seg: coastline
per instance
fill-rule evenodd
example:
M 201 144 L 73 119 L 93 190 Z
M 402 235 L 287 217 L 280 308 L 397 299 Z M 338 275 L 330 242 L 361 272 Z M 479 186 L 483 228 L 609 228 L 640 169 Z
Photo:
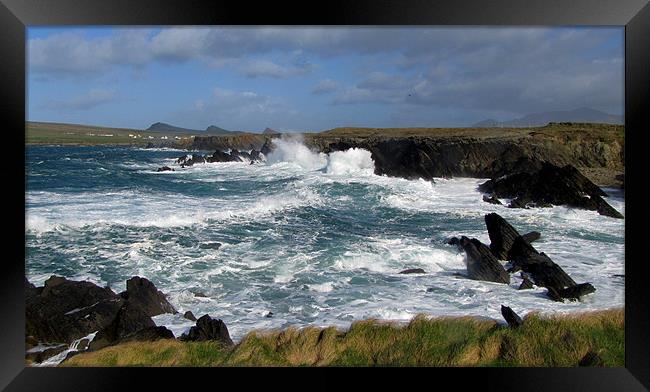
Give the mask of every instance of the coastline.
M 511 328 L 498 321 L 474 316 L 452 317 L 418 315 L 405 325 L 385 320 L 368 319 L 354 322 L 348 330 L 342 331 L 332 327 L 322 328 L 310 326 L 288 328 L 281 330 L 254 330 L 245 335 L 235 346 L 227 347 L 215 341 L 193 342 L 182 342 L 175 339 L 163 339 L 151 342 L 127 342 L 95 351 L 76 355 L 61 363 L 61 367 L 91 366 L 344 366 L 549 366 L 562 367 L 585 366 L 624 366 L 624 307 L 595 311 L 581 312 L 545 317 L 533 312 L 523 316 L 524 324 L 517 328 Z

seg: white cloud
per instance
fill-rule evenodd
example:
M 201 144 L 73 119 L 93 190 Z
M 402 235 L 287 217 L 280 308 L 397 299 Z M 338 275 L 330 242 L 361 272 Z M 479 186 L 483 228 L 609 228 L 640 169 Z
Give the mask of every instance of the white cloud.
M 318 95 L 330 93 L 336 91 L 339 87 L 339 83 L 331 79 L 323 79 L 314 86 L 311 91 L 312 93 Z
M 68 110 L 83 111 L 92 109 L 96 107 L 116 100 L 117 98 L 116 92 L 113 90 L 93 89 L 82 95 L 76 96 L 66 100 L 50 100 L 41 105 L 40 107 L 47 110 Z

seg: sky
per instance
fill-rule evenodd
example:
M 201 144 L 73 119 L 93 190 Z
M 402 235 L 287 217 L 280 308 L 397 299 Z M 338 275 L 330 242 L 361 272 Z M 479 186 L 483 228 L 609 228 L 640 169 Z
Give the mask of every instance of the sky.
M 268 127 L 281 131 L 319 131 L 344 126 L 367 127 L 463 127 L 487 119 L 505 121 L 532 113 L 588 107 L 616 115 L 624 114 L 624 27 L 285 27 L 214 27 L 210 26 L 166 27 L 29 27 L 27 46 L 27 120 L 144 129 L 159 121 L 186 128 L 203 130 L 211 124 L 226 129 L 258 132 Z

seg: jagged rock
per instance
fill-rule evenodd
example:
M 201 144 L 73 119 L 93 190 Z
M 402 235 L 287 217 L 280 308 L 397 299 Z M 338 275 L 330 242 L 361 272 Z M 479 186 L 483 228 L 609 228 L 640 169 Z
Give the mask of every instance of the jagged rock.
M 526 277 L 524 277 L 523 280 L 518 289 L 520 290 L 531 289 L 533 288 L 533 282 L 529 279 Z
M 26 296 L 25 320 L 26 324 L 26 336 L 32 336 L 40 342 L 70 343 L 104 327 L 114 319 L 122 305 L 123 299 L 108 288 L 102 288 L 90 282 L 78 281 L 71 281 L 61 277 L 53 276 L 47 280 L 42 288 L 29 289 L 32 294 Z
M 502 202 L 497 198 L 493 195 L 491 196 L 483 195 L 483 201 L 486 202 L 493 204 L 500 205 L 502 205 Z
M 264 156 L 268 156 L 269 153 L 273 151 L 274 147 L 273 146 L 272 140 L 271 138 L 267 138 L 261 148 L 260 151 Z
M 253 149 L 250 154 L 251 163 L 259 161 L 263 160 L 260 154 L 261 152 L 254 149 Z
M 510 284 L 510 276 L 494 256 L 488 247 L 475 239 L 471 240 L 464 236 L 458 241 L 466 253 L 467 263 L 467 269 L 468 275 L 471 279 L 489 281 Z
M 503 260 L 510 260 L 510 251 L 516 238 L 520 236 L 516 229 L 500 216 L 495 213 L 492 213 L 485 215 L 485 221 L 490 241 L 490 249 L 496 258 Z
M 557 290 L 576 285 L 576 282 L 558 265 L 551 260 L 546 254 L 537 252 L 533 247 L 520 236 L 516 238 L 514 243 L 510 252 L 513 265 L 518 267 L 530 276 L 536 285 L 542 287 L 551 287 Z
M 196 317 L 194 315 L 191 311 L 186 311 L 183 316 L 186 319 L 193 321 L 197 321 Z
M 267 318 L 273 318 L 271 317 L 275 314 L 273 312 L 269 312 L 264 316 Z
M 515 328 L 520 326 L 523 325 L 523 320 L 509 307 L 502 305 L 501 306 L 501 311 L 502 315 L 510 327 L 511 327 Z
M 617 218 L 624 218 L 621 214 L 608 204 L 602 197 L 608 195 L 584 176 L 574 167 L 570 165 L 560 167 L 544 162 L 539 170 L 532 172 L 523 171 L 487 181 L 479 186 L 479 190 L 485 193 L 493 194 L 501 198 L 512 198 L 509 208 L 525 208 L 531 203 L 538 207 L 554 205 L 563 205 L 597 211 L 602 215 Z
M 411 269 L 407 269 L 400 272 L 398 273 L 401 274 L 421 274 L 426 272 L 423 269 L 419 268 L 413 268 Z
M 206 161 L 210 163 L 219 162 L 232 162 L 239 161 L 239 158 L 236 157 L 222 151 L 218 150 L 217 150 L 210 156 L 206 156 Z
M 159 168 L 155 171 L 159 172 L 170 171 L 175 171 L 174 169 L 167 166 L 164 166 Z
M 224 322 L 220 319 L 214 319 L 206 314 L 197 320 L 196 326 L 191 327 L 189 331 L 178 339 L 184 341 L 200 341 L 215 340 L 230 346 L 234 344 L 229 335 L 228 330 Z
M 583 296 L 592 293 L 596 291 L 593 285 L 589 283 L 582 283 L 560 289 L 554 288 L 555 287 L 548 288 L 548 296 L 552 299 L 556 301 L 562 301 L 565 299 L 574 300 L 572 301 L 578 300 Z
M 143 310 L 140 306 L 134 304 L 129 301 L 125 301 L 116 316 L 110 324 L 99 330 L 89 347 L 90 350 L 97 350 L 104 347 L 118 343 L 122 339 L 143 329 L 156 326 L 152 320 Z
M 163 326 L 146 327 L 135 332 L 127 335 L 120 339 L 119 338 L 119 343 L 131 341 L 154 341 L 162 339 L 175 339 L 174 334 L 170 330 Z
M 168 302 L 164 294 L 158 290 L 156 288 L 148 279 L 135 276 L 128 280 L 127 281 L 127 291 L 120 293 L 121 297 L 128 300 L 132 304 L 140 308 L 150 317 L 165 313 L 177 313 L 173 306 Z
M 527 242 L 530 243 L 531 243 L 537 240 L 541 237 L 541 233 L 534 231 L 533 231 L 526 234 L 522 235 L 522 239 Z

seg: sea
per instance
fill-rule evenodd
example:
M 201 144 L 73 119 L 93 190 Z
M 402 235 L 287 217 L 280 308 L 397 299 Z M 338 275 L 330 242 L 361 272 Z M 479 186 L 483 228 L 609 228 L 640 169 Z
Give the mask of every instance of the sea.
M 205 314 L 223 320 L 235 342 L 251 331 L 310 326 L 335 326 L 345 330 L 355 321 L 371 318 L 407 322 L 419 313 L 431 316 L 473 315 L 501 320 L 500 307 L 505 304 L 522 316 L 532 312 L 547 314 L 575 312 L 624 306 L 624 220 L 601 216 L 596 212 L 565 207 L 514 209 L 484 202 L 477 188 L 486 178 L 436 178 L 432 181 L 406 179 L 375 175 L 371 154 L 362 148 L 327 154 L 313 152 L 298 140 L 277 140 L 277 148 L 261 162 L 206 163 L 182 168 L 174 162 L 189 152 L 184 150 L 104 146 L 26 146 L 26 276 L 33 283 L 40 286 L 51 275 L 90 281 L 118 292 L 125 290 L 126 280 L 137 275 L 151 280 L 180 313 L 154 316 L 155 324 L 167 326 L 177 337 L 195 324 L 181 316 L 189 309 L 197 318 Z M 558 263 L 577 283 L 591 282 L 597 291 L 576 302 L 557 303 L 547 298 L 545 289 L 518 290 L 522 277 L 513 273 L 510 285 L 467 279 L 464 253 L 445 243 L 450 237 L 464 235 L 490 244 L 483 216 L 494 211 L 502 216 L 520 232 L 539 231 L 542 237 L 532 245 Z M 609 203 L 624 215 L 625 204 L 622 190 L 604 188 Z M 425 274 L 399 274 L 409 268 L 422 268 Z M 156 172 L 157 168 L 167 165 L 176 171 Z

